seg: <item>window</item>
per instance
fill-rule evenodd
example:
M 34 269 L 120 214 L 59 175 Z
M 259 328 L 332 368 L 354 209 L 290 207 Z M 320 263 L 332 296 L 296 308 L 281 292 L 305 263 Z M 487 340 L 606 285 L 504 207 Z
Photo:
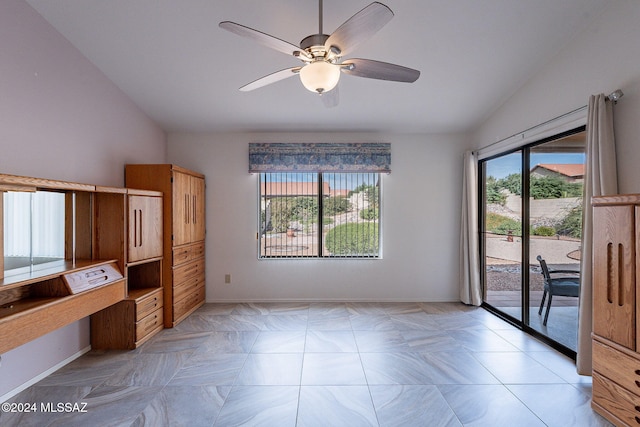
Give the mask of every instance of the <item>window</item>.
M 391 173 L 391 145 L 387 143 L 249 143 L 249 172 L 259 174 L 259 234 L 259 258 L 381 258 L 380 234 L 381 173 Z
M 380 246 L 381 173 L 320 173 L 264 172 L 259 174 L 259 258 L 379 258 L 381 253 Z

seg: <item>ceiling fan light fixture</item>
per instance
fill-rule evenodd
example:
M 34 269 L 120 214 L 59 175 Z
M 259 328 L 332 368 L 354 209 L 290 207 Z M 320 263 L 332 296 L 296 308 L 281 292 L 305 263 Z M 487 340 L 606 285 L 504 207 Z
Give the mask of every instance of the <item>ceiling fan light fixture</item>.
M 310 63 L 304 66 L 299 72 L 301 81 L 305 88 L 312 92 L 321 94 L 329 91 L 335 88 L 339 81 L 340 77 L 340 67 L 323 60 L 319 60 Z

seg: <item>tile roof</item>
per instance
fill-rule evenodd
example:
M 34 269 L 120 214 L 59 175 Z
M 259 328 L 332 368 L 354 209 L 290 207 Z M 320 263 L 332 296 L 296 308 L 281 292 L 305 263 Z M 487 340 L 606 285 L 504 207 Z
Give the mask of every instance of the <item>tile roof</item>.
M 318 182 L 262 182 L 261 194 L 266 197 L 299 196 L 317 196 L 318 192 Z M 323 184 L 323 195 L 330 195 L 330 188 L 329 183 L 325 182 Z
M 532 171 L 539 167 L 570 177 L 575 178 L 579 178 L 584 176 L 585 166 L 584 164 L 537 164 L 532 170 Z

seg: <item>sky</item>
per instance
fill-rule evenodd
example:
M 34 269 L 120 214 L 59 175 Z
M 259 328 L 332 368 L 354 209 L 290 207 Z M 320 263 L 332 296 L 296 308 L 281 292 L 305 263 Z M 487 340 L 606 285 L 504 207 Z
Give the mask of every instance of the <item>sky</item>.
M 486 164 L 486 176 L 492 176 L 497 179 L 501 179 L 513 173 L 521 173 L 521 152 L 516 152 L 511 154 L 487 161 Z M 581 164 L 585 162 L 585 153 L 532 153 L 530 161 L 531 165 L 530 169 L 539 164 Z

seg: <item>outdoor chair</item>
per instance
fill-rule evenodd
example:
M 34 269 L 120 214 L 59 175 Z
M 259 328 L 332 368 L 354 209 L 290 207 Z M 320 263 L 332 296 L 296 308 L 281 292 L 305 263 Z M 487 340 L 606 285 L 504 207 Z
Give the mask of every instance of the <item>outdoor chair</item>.
M 552 301 L 553 296 L 557 296 L 578 297 L 580 285 L 580 272 L 572 270 L 550 270 L 547 265 L 545 260 L 538 254 L 537 259 L 539 261 L 544 279 L 544 291 L 538 314 L 541 315 L 547 294 L 548 294 L 548 299 L 543 325 L 546 326 Z

